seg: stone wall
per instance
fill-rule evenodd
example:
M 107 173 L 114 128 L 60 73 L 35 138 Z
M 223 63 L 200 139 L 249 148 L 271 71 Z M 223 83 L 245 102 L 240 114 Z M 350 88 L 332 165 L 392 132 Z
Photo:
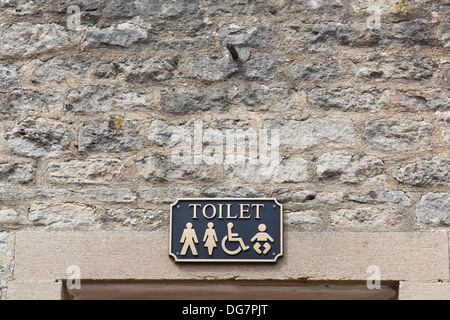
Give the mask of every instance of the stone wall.
M 245 0 L 95 0 L 51 1 L 1 0 L 0 9 L 0 297 L 4 297 L 7 282 L 14 275 L 14 232 L 24 229 L 59 230 L 128 230 L 145 231 L 168 230 L 168 205 L 180 197 L 275 197 L 284 205 L 286 230 L 290 232 L 359 232 L 450 230 L 450 0 L 395 1 L 341 0 Z M 223 163 L 182 165 L 171 160 L 172 151 L 194 138 L 194 126 L 202 121 L 204 147 L 221 146 L 225 141 L 213 141 L 219 130 L 279 130 L 280 164 L 269 173 L 262 164 L 247 162 L 243 164 Z M 229 42 L 236 48 L 239 58 L 235 61 L 226 46 Z

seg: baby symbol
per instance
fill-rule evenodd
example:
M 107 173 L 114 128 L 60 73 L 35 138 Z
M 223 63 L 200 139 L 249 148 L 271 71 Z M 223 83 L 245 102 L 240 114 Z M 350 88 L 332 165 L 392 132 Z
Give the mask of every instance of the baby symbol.
M 271 246 L 268 241 L 273 242 L 274 242 L 274 240 L 269 234 L 265 232 L 266 230 L 266 226 L 265 224 L 261 224 L 257 227 L 260 232 L 255 235 L 251 240 L 251 242 L 258 241 L 254 244 L 253 249 L 259 254 L 267 254 L 271 248 Z M 264 251 L 262 252 L 260 248 L 261 246 L 262 245 L 258 242 L 264 242 Z

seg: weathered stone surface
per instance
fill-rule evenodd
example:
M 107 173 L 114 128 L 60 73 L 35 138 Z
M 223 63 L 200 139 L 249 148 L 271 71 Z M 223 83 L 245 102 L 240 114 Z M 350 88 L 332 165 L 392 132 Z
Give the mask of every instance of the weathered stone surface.
M 70 43 L 70 37 L 64 27 L 56 24 L 33 24 L 29 22 L 18 22 L 18 23 L 8 26 L 4 24 L 0 25 L 0 55 L 15 55 L 39 53 L 53 49 L 60 48 L 66 46 Z
M 140 149 L 142 145 L 142 138 L 136 128 L 136 121 L 125 120 L 120 117 L 115 117 L 110 120 L 98 119 L 87 123 L 80 129 L 78 139 L 78 150 L 84 152 L 123 152 L 134 151 Z
M 225 1 L 221 0 L 210 0 L 207 7 L 204 9 L 211 15 L 233 15 L 248 14 L 250 15 L 254 13 L 255 5 L 259 2 L 256 0 L 229 0 Z
M 438 157 L 433 157 L 433 158 L 409 164 L 399 169 L 394 172 L 394 178 L 399 182 L 417 186 L 437 184 L 450 185 L 450 158 Z
M 147 29 L 138 24 L 134 21 L 131 21 L 101 29 L 97 27 L 89 27 L 86 32 L 86 42 L 82 45 L 86 46 L 97 43 L 124 47 L 128 47 L 135 43 L 141 42 L 147 40 L 148 36 Z
M 430 140 L 433 130 L 433 125 L 422 121 L 422 122 L 408 120 L 390 119 L 383 119 L 381 120 L 375 120 L 367 122 L 365 127 L 364 136 L 365 142 L 368 147 L 376 149 L 401 151 L 416 150 L 422 148 L 429 148 Z
M 15 238 L 13 233 L 8 232 L 0 231 L 0 300 L 6 299 L 6 292 L 7 282 L 13 279 L 14 265 L 14 254 L 15 250 L 14 245 Z
M 34 82 L 42 82 L 53 81 L 58 82 L 63 80 L 72 75 L 78 75 L 85 74 L 89 69 L 91 65 L 91 62 L 87 60 L 68 60 L 62 59 L 55 58 L 45 61 L 38 60 L 36 63 L 35 69 L 30 79 Z
M 55 102 L 55 97 L 52 96 L 52 93 L 46 93 L 42 94 L 37 92 L 25 89 L 17 89 L 7 92 L 0 92 L 0 115 L 7 116 L 25 114 L 37 113 L 48 109 L 50 105 Z
M 0 64 L 0 86 L 3 86 L 17 83 L 19 80 L 20 73 L 20 69 L 18 66 L 14 65 L 6 65 Z
M 301 157 L 294 157 L 282 160 L 279 164 L 272 163 L 268 164 L 258 164 L 232 165 L 231 167 L 232 173 L 232 177 L 238 181 L 255 183 L 260 182 L 287 183 L 294 183 L 303 182 L 308 180 L 308 162 Z
M 356 59 L 358 69 L 356 73 L 357 76 L 370 78 L 395 79 L 418 80 L 428 79 L 432 77 L 437 67 L 437 63 L 434 59 L 427 57 L 421 57 L 413 56 L 415 57 L 401 56 L 382 56 L 376 55 L 372 57 Z
M 37 203 L 31 205 L 28 216 L 28 220 L 36 226 L 45 226 L 54 229 L 68 228 L 87 227 L 91 226 L 95 220 L 94 216 L 95 210 L 94 208 L 82 204 L 66 203 L 61 204 L 45 203 Z
M 428 30 L 427 26 L 423 24 L 417 20 L 407 20 L 389 24 L 389 28 L 383 29 L 383 38 L 388 38 L 389 40 L 393 40 L 399 44 L 403 45 L 422 44 L 426 44 L 429 40 Z
M 360 203 L 381 204 L 388 203 L 399 204 L 405 206 L 410 206 L 411 200 L 407 197 L 403 191 L 398 191 L 387 189 L 383 190 L 371 191 L 367 194 L 353 193 L 349 194 L 349 200 L 351 200 Z
M 398 93 L 392 94 L 389 98 L 391 104 L 395 106 L 400 106 L 412 111 L 420 110 L 433 111 L 433 112 L 438 111 L 445 112 L 450 110 L 450 95 L 440 90 L 432 90 L 428 91 L 410 91 L 403 93 Z
M 307 62 L 300 63 L 295 65 L 292 70 L 291 73 L 294 79 L 304 81 L 324 81 L 329 79 L 334 78 L 340 75 L 340 67 L 337 61 L 331 58 L 327 57 L 326 58 L 310 60 Z
M 280 130 L 280 142 L 282 146 L 294 147 L 303 149 L 322 144 L 334 142 L 341 142 L 339 143 L 354 141 L 356 134 L 352 120 L 334 119 L 309 119 L 304 121 L 290 120 L 286 121 L 278 120 L 269 120 L 265 122 L 265 127 L 269 129 L 276 129 Z
M 76 194 L 74 198 L 79 199 L 84 199 L 88 198 L 107 203 L 130 203 L 135 202 L 137 198 L 136 193 L 132 191 L 128 188 L 95 188 L 93 189 L 84 189 L 80 191 Z
M 71 136 L 70 132 L 64 124 L 59 122 L 43 119 L 25 119 L 10 130 L 5 133 L 5 138 L 9 146 L 14 152 L 24 156 L 40 158 L 41 157 L 52 157 L 59 156 L 63 150 L 67 149 L 70 142 Z
M 447 48 L 450 47 L 450 23 L 446 23 L 443 28 L 442 34 L 441 35 L 439 39 L 441 41 L 443 46 Z
M 308 26 L 306 31 L 303 37 L 305 41 L 305 46 L 310 47 L 314 47 L 314 45 L 328 45 L 332 44 L 337 45 L 348 45 L 352 43 L 355 39 L 357 34 L 355 30 L 348 25 L 338 22 L 327 21 L 329 22 L 318 22 Z
M 297 229 L 303 231 L 318 231 L 323 227 L 324 223 L 320 215 L 317 211 L 311 210 L 305 210 L 307 211 L 292 212 L 285 214 L 285 225 L 292 229 Z
M 111 209 L 105 214 L 100 217 L 100 221 L 107 227 L 111 226 L 124 227 L 128 227 L 139 230 L 149 230 L 149 231 L 165 229 L 168 228 L 169 222 L 168 212 L 158 211 L 159 210 L 137 209 Z
M 251 111 L 263 111 L 280 112 L 290 110 L 295 104 L 299 104 L 297 100 L 300 94 L 290 89 L 278 87 L 258 86 L 245 86 L 238 89 L 236 95 L 232 98 L 231 102 L 236 105 Z
M 13 161 L 9 162 L 0 163 L 0 184 L 5 183 L 17 183 L 22 184 L 27 183 L 33 180 L 36 174 L 36 166 L 30 163 L 19 161 Z
M 385 164 L 379 159 L 370 155 L 347 155 L 326 153 L 318 158 L 316 161 L 316 171 L 317 177 L 321 180 L 334 181 L 344 183 L 358 183 L 363 182 L 370 178 L 384 174 L 385 168 Z
M 370 89 L 366 91 L 358 91 L 353 88 L 348 88 L 340 90 L 320 89 L 314 89 L 308 92 L 308 100 L 312 105 L 321 107 L 327 110 L 330 109 L 338 109 L 344 111 L 354 111 L 363 110 L 374 111 L 380 109 L 382 102 L 380 93 L 375 89 Z
M 444 136 L 443 141 L 449 144 L 450 144 L 450 116 L 444 119 L 444 125 L 445 127 L 443 135 Z
M 404 216 L 403 212 L 398 212 L 392 208 L 385 208 L 381 209 L 368 207 L 361 207 L 363 208 L 351 209 L 342 209 L 331 213 L 330 217 L 331 219 L 331 226 L 337 229 L 344 230 L 394 230 L 399 228 L 403 220 Z
M 418 222 L 422 224 L 433 226 L 450 226 L 450 194 L 446 193 L 429 193 L 424 195 L 418 203 L 416 209 L 416 214 Z
M 193 123 L 187 123 L 183 125 L 170 125 L 165 122 L 161 120 L 154 120 L 151 124 L 149 128 L 148 135 L 148 140 L 155 143 L 160 146 L 172 147 L 181 143 L 191 146 L 193 137 Z
M 203 111 L 222 112 L 228 107 L 228 100 L 226 92 L 214 91 L 207 92 L 199 91 L 187 92 L 181 91 L 177 91 L 179 92 L 165 94 L 162 99 L 162 110 L 173 113 L 185 113 Z
M 243 66 L 244 70 L 244 75 L 248 78 L 254 80 L 261 80 L 268 81 L 273 79 L 275 75 L 276 68 L 276 64 L 274 62 L 264 58 L 256 58 L 246 62 Z
M 293 12 L 300 12 L 312 10 L 322 10 L 326 9 L 335 10 L 339 8 L 343 7 L 342 0 L 292 0 L 291 3 L 290 11 Z
M 17 229 L 21 223 L 19 213 L 14 210 L 10 209 L 0 209 L 0 225 L 2 226 L 2 230 L 13 229 Z
M 101 184 L 110 183 L 115 178 L 120 175 L 124 167 L 121 160 L 117 159 L 90 159 L 86 160 L 72 160 L 64 162 L 56 161 L 51 162 L 48 164 L 46 173 L 49 180 L 52 184 Z
M 137 83 L 146 83 L 149 81 L 163 81 L 171 79 L 175 70 L 176 70 L 178 62 L 178 58 L 176 57 L 170 58 L 150 58 L 145 60 L 139 59 L 132 59 L 128 60 L 123 70 L 126 75 L 127 80 Z
M 243 27 L 233 24 L 228 28 L 219 30 L 218 33 L 218 37 L 224 47 L 228 42 L 236 46 L 247 47 L 245 46 L 254 47 L 266 47 L 270 45 L 275 35 L 273 31 L 267 27 L 258 25 L 258 26 Z
M 144 94 L 139 94 L 135 92 L 130 92 L 122 88 L 111 86 L 79 86 L 71 89 L 68 94 L 63 108 L 67 111 L 78 113 L 101 113 L 110 111 L 115 109 L 128 110 L 146 106 L 146 99 Z
M 223 80 L 229 77 L 233 74 L 239 71 L 239 69 L 237 66 L 230 62 L 230 56 L 225 56 L 219 59 L 198 59 L 194 60 L 192 70 L 192 75 L 206 81 L 216 81 Z
M 138 16 L 161 17 L 172 17 L 184 15 L 192 15 L 197 13 L 199 9 L 199 0 L 186 0 L 171 2 L 172 1 L 158 0 L 145 1 L 137 0 L 111 0 L 102 12 L 106 16 L 120 16 L 131 17 Z

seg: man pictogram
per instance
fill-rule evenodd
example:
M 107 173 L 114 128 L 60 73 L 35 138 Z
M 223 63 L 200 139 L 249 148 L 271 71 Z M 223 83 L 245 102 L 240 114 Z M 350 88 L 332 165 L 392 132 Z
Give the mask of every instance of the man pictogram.
M 188 248 L 190 248 L 194 256 L 197 256 L 198 254 L 194 243 L 198 243 L 198 241 L 197 236 L 195 230 L 191 228 L 193 226 L 191 222 L 186 223 L 186 227 L 183 232 L 182 236 L 180 240 L 180 243 L 184 243 L 180 255 L 182 256 L 186 255 Z

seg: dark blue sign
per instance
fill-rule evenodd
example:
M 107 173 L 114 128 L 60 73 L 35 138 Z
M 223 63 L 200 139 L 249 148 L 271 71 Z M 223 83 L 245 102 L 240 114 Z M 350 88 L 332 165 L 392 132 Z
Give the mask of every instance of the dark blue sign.
M 277 258 L 283 255 L 283 227 L 282 206 L 274 199 L 242 199 L 226 198 L 224 199 L 178 199 L 176 203 L 171 205 L 170 218 L 170 235 L 169 254 L 178 262 L 276 262 Z

